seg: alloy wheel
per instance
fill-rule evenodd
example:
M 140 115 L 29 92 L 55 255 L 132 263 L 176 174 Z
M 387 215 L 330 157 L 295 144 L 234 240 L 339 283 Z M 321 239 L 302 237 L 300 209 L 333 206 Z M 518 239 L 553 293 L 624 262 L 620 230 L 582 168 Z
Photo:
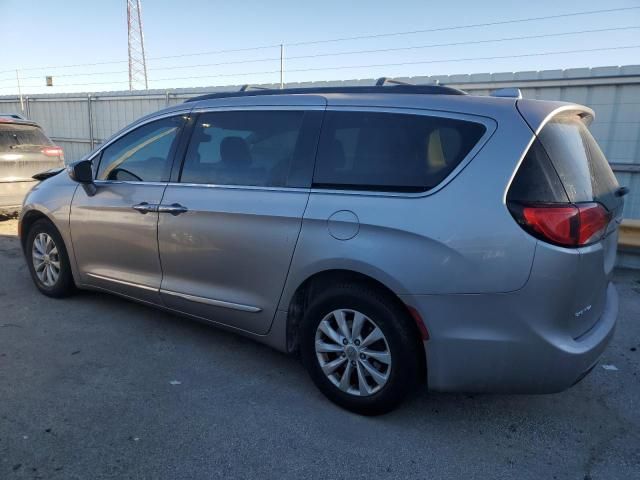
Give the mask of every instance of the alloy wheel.
M 60 275 L 60 259 L 58 249 L 52 237 L 48 233 L 40 232 L 34 239 L 32 249 L 32 260 L 35 272 L 40 282 L 47 287 L 53 287 L 56 283 Z
M 321 320 L 316 330 L 315 341 L 315 350 L 317 359 L 323 372 L 330 381 L 341 390 L 354 396 L 368 396 L 374 394 L 384 387 L 389 378 L 392 366 L 392 360 L 388 343 L 381 329 L 376 325 L 374 321 L 362 313 L 351 309 L 339 309 L 331 312 Z

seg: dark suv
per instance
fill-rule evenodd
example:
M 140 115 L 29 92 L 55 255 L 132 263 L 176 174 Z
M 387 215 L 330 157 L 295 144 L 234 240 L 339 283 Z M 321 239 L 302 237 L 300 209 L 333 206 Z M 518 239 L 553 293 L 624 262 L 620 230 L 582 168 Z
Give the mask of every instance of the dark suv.
M 63 149 L 55 145 L 45 134 L 40 126 L 15 114 L 8 115 L 0 114 L 0 213 L 12 213 L 19 210 L 25 196 L 35 182 L 32 176 L 40 172 L 56 167 L 62 167 L 64 163 Z

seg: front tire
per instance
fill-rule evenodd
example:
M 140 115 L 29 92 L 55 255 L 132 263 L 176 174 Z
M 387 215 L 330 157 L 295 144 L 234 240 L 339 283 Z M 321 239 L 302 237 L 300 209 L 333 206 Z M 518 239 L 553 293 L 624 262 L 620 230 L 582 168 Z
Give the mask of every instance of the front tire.
M 397 406 L 415 386 L 419 369 L 419 343 L 406 312 L 383 292 L 359 284 L 343 284 L 326 289 L 312 300 L 302 322 L 300 344 L 302 360 L 316 386 L 331 400 L 344 408 L 363 415 L 376 415 L 388 412 Z
M 68 255 L 62 238 L 57 230 L 51 222 L 45 219 L 40 219 L 33 224 L 28 234 L 25 247 L 25 255 L 32 278 L 37 288 L 45 295 L 56 298 L 68 296 L 74 291 L 74 285 Z

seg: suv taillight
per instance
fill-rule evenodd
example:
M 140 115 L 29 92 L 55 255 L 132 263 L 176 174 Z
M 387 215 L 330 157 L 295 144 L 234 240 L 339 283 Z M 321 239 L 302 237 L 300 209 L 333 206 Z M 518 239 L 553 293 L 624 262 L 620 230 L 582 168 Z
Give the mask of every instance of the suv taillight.
M 604 235 L 612 216 L 601 204 L 594 202 L 589 203 L 565 204 L 532 204 L 510 203 L 509 209 L 516 220 L 524 229 L 536 237 L 553 244 L 566 247 L 580 247 L 599 241 Z
M 42 149 L 41 148 L 41 153 L 45 154 L 43 155 L 54 157 L 54 156 L 58 157 L 63 155 L 63 150 L 61 147 L 57 146 L 49 146 L 51 147 L 46 147 Z

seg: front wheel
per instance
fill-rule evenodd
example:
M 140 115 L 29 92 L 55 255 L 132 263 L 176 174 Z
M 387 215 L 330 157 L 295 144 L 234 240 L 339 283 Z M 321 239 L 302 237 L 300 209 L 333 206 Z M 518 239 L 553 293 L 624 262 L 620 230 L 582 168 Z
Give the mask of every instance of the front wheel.
M 35 222 L 29 231 L 25 248 L 25 255 L 32 278 L 37 287 L 43 294 L 53 297 L 63 297 L 68 295 L 73 291 L 74 285 L 68 255 L 61 236 L 54 226 L 48 220 L 42 219 Z
M 304 364 L 315 384 L 330 400 L 347 409 L 364 415 L 374 415 L 388 412 L 400 403 L 415 385 L 419 368 L 419 346 L 406 314 L 398 305 L 381 292 L 360 285 L 348 284 L 329 288 L 313 299 L 304 317 L 301 332 L 301 353 Z

